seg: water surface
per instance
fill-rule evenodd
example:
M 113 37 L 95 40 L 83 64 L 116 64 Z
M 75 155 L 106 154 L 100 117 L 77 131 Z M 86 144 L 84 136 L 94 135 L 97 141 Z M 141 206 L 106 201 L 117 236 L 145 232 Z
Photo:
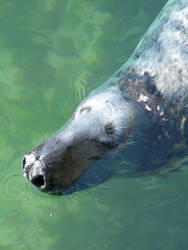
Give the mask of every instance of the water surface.
M 125 250 L 162 250 L 187 249 L 188 241 L 188 202 L 187 198 L 188 188 L 188 168 L 181 172 L 161 177 L 149 177 L 130 179 L 113 179 L 95 188 L 65 197 L 52 196 L 40 193 L 23 178 L 20 161 L 23 154 L 27 152 L 53 134 L 62 127 L 69 118 L 77 105 L 89 92 L 101 84 L 117 70 L 127 59 L 133 51 L 136 45 L 154 18 L 160 11 L 166 0 L 132 0 L 34 0 L 30 1 L 20 0 L 0 0 L 0 133 L 0 202 L 1 206 L 0 227 L 0 249 L 17 250 L 42 250 L 46 249 L 61 250 Z

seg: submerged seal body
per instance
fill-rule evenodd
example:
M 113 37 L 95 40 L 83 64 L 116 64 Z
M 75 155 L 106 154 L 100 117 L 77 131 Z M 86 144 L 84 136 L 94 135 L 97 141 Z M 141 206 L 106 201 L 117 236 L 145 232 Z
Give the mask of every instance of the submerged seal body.
M 131 176 L 154 173 L 165 168 L 171 168 L 175 160 L 182 159 L 187 155 L 188 131 L 188 7 L 188 0 L 170 0 L 153 23 L 138 45 L 130 59 L 104 84 L 93 92 L 79 105 L 71 119 L 59 133 L 24 156 L 22 162 L 24 174 L 36 187 L 45 192 L 68 194 L 80 190 L 88 188 L 103 182 L 111 177 L 122 173 L 126 176 Z

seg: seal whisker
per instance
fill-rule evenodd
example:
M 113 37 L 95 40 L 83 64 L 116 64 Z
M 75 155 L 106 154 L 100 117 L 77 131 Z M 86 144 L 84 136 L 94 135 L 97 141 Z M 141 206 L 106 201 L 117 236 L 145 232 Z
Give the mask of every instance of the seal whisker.
M 91 188 L 94 188 L 95 190 L 95 191 L 107 189 L 105 190 L 115 190 L 114 187 L 110 186 L 103 185 L 99 184 L 101 185 L 96 185 L 92 183 L 86 183 L 88 184 L 83 183 L 79 183 L 81 182 L 77 183 L 78 187 L 80 185 L 85 185 Z M 120 191 L 118 188 L 116 191 Z M 87 189 L 90 190 L 92 189 Z

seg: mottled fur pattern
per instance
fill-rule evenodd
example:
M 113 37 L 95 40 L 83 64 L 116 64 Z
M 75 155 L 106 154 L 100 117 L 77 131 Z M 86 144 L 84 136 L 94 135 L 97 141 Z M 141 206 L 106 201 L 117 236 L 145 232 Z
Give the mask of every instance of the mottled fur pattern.
M 118 77 L 122 74 L 127 74 L 127 66 L 134 68 L 136 74 L 143 76 L 147 73 L 150 77 L 150 82 L 144 81 L 141 83 L 147 86 L 149 82 L 149 89 L 153 86 L 163 95 L 164 99 L 168 101 L 168 103 L 175 103 L 178 99 L 178 105 L 184 106 L 187 102 L 188 94 L 188 68 L 187 64 L 188 60 L 188 0 L 170 0 L 163 9 L 157 18 L 140 41 L 135 51 L 129 61 L 123 65 L 119 71 L 114 76 Z

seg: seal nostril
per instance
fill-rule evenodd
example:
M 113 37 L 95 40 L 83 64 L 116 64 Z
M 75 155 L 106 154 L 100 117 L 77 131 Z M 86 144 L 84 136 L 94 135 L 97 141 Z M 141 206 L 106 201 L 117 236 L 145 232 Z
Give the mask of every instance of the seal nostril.
M 24 156 L 22 160 L 22 167 L 24 170 L 26 162 L 26 157 Z
M 40 187 L 44 186 L 45 183 L 43 175 L 39 175 L 35 177 L 30 181 L 35 185 L 35 186 Z

